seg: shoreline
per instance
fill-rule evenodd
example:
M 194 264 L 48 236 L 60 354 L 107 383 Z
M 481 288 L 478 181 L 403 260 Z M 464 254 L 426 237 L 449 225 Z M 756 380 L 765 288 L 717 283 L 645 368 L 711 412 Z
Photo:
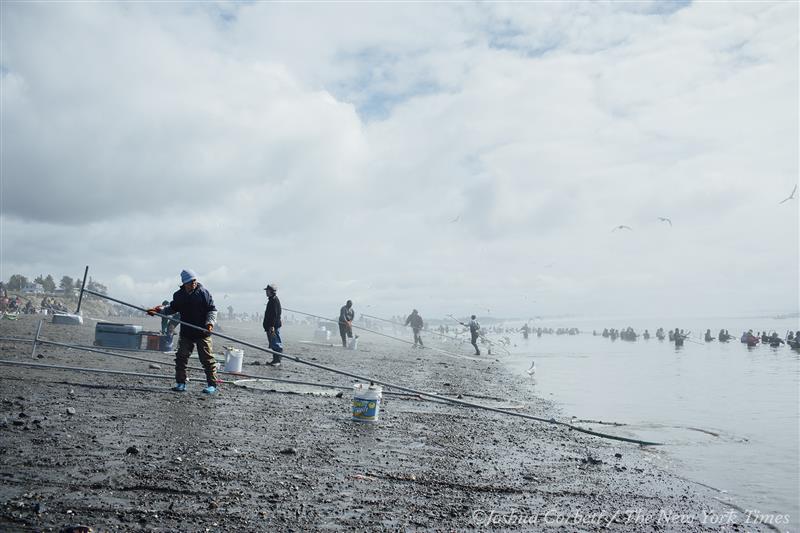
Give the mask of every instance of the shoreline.
M 184 395 L 168 391 L 170 380 L 4 367 L 0 448 L 4 457 L 0 495 L 0 525 L 9 530 L 33 531 L 79 523 L 101 530 L 195 530 L 220 527 L 226 531 L 281 530 L 419 529 L 450 530 L 485 528 L 523 529 L 560 526 L 628 531 L 689 531 L 728 530 L 737 526 L 748 531 L 768 531 L 766 524 L 750 523 L 707 490 L 660 470 L 638 447 L 579 434 L 560 427 L 413 398 L 385 395 L 378 425 L 363 425 L 350 421 L 350 396 L 302 395 L 224 385 L 217 396 L 204 397 L 195 378 Z M 448 359 L 431 350 L 418 351 L 363 334 L 358 351 L 299 343 L 310 337 L 311 328 L 288 326 L 282 329 L 287 353 L 414 388 L 451 395 L 500 397 L 524 405 L 528 414 L 553 417 L 559 410 L 553 402 L 537 397 L 499 362 Z M 161 370 L 150 370 L 147 363 L 42 345 L 38 362 L 172 374 L 172 358 L 159 352 L 141 352 L 163 361 Z M 274 377 L 350 385 L 351 380 L 285 361 L 280 369 L 249 364 L 268 360 L 268 355 L 246 350 L 244 372 Z M 41 338 L 73 344 L 92 344 L 95 323 L 88 319 L 83 326 L 60 326 L 45 322 Z M 223 333 L 263 345 L 258 324 L 222 322 Z M 2 334 L 33 338 L 38 317 L 2 322 Z M 30 360 L 30 351 L 21 343 L 0 342 L 1 359 Z M 215 338 L 215 353 L 230 342 Z M 133 323 L 155 324 L 154 319 L 126 319 Z

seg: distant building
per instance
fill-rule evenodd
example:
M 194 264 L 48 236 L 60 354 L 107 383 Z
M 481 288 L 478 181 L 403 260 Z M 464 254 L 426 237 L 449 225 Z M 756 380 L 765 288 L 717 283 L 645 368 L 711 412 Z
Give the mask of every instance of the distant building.
M 52 292 L 56 296 L 74 296 L 76 293 L 76 289 L 72 288 L 66 289 L 61 288 L 57 288 Z
M 28 283 L 20 290 L 24 294 L 41 294 L 45 293 L 44 287 L 39 283 Z

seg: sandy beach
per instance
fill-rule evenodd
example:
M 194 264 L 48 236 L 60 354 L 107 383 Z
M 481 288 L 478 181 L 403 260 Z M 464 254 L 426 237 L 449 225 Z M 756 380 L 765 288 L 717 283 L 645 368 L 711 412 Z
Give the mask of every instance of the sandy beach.
M 192 371 L 188 393 L 171 393 L 173 362 L 169 354 L 142 351 L 132 354 L 159 361 L 161 368 L 151 368 L 149 363 L 51 346 L 40 346 L 32 359 L 30 343 L 0 342 L 0 359 L 139 372 L 169 377 L 165 379 L 5 366 L 0 384 L 0 529 L 7 531 L 58 531 L 69 525 L 85 525 L 96 531 L 248 531 L 540 530 L 555 527 L 568 531 L 768 531 L 717 500 L 711 491 L 658 470 L 651 459 L 658 449 L 601 439 L 552 425 L 401 395 L 385 395 L 378 425 L 359 424 L 350 420 L 350 392 L 337 397 L 335 389 L 315 389 L 319 394 L 296 394 L 298 387 L 260 384 L 254 389 L 225 383 L 215 396 L 202 395 L 202 372 Z M 289 325 L 282 332 L 287 353 L 330 366 L 419 389 L 545 417 L 560 417 L 558 406 L 533 395 L 528 375 L 514 375 L 489 356 L 479 361 L 450 357 L 432 350 L 418 350 L 391 340 L 363 334 L 357 351 L 298 342 L 311 339 L 311 326 Z M 352 387 L 353 380 L 286 360 L 280 369 L 263 365 L 270 356 L 245 347 L 244 373 Z M 46 319 L 41 338 L 71 344 L 92 345 L 95 321 L 87 320 L 83 326 L 56 326 Z M 1 321 L 1 335 L 33 338 L 40 316 Z M 222 323 L 226 335 L 265 345 L 258 323 Z M 156 319 L 124 319 L 152 330 L 158 328 Z M 215 338 L 215 353 L 232 343 Z

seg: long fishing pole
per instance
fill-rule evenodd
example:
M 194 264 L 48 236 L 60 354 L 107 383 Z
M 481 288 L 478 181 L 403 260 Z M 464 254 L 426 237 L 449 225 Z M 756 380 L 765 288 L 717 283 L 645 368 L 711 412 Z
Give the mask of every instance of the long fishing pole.
M 489 344 L 490 348 L 495 346 L 495 344 L 483 334 L 479 330 L 478 333 L 479 337 L 485 342 Z M 460 321 L 456 319 L 452 314 L 446 315 L 446 316 L 457 322 L 463 326 L 469 328 L 469 326 Z M 500 345 L 506 353 L 506 355 L 510 355 L 510 351 L 505 348 L 504 346 Z
M 425 329 L 426 334 L 432 334 L 461 343 L 465 343 L 467 341 L 464 339 L 444 334 L 430 329 Z M 403 327 L 408 328 L 412 326 L 404 324 L 391 320 L 363 313 L 362 312 L 362 316 L 371 318 Z
M 457 405 L 474 408 L 526 419 L 563 426 L 579 432 L 603 438 L 637 444 L 644 446 L 650 446 L 661 445 L 661 443 L 652 442 L 596 432 L 558 421 L 553 418 L 547 419 L 527 414 L 509 411 L 456 399 L 449 398 L 436 394 L 426 392 L 357 374 L 343 371 L 335 368 L 305 360 L 297 356 L 286 353 L 281 353 L 282 356 L 298 363 L 334 373 L 377 384 L 407 392 Z M 266 353 L 275 354 L 273 350 L 222 334 L 214 331 L 210 332 L 205 328 L 191 324 L 175 319 L 171 319 L 185 326 L 217 336 Z M 89 289 L 83 289 L 87 292 L 94 295 L 146 313 L 149 310 Z M 160 313 L 152 313 L 163 318 L 168 316 Z
M 362 326 L 352 325 L 353 328 L 368 332 L 391 339 L 411 345 L 413 345 L 413 342 L 367 328 Z M 481 361 L 486 361 L 486 359 L 472 357 L 447 351 L 439 348 L 427 346 L 427 348 L 444 354 L 451 357 L 461 358 L 470 360 Z M 283 307 L 286 311 L 303 315 L 331 322 L 337 322 L 335 320 L 328 318 Z

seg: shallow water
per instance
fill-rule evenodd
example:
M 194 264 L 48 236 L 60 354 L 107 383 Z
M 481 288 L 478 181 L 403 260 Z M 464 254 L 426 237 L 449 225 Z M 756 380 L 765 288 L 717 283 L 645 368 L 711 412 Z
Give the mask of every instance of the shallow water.
M 743 329 L 776 331 L 783 337 L 788 329 L 798 330 L 797 320 L 751 319 L 678 320 L 637 322 L 631 320 L 535 323 L 544 327 L 579 327 L 581 335 L 545 335 L 524 340 L 521 334 L 509 334 L 511 355 L 499 357 L 517 372 L 525 372 L 535 360 L 536 370 L 530 381 L 539 395 L 557 401 L 565 415 L 596 422 L 579 423 L 598 431 L 663 442 L 654 454 L 668 469 L 686 478 L 727 492 L 719 495 L 747 509 L 767 514 L 789 515 L 790 529 L 795 532 L 800 524 L 800 445 L 800 354 L 784 345 L 779 348 L 760 346 L 750 349 L 738 341 Z M 602 333 L 603 326 L 620 329 L 629 325 L 641 334 L 647 327 L 652 335 L 658 327 L 692 329 L 694 337 L 679 349 L 666 340 L 615 341 L 591 334 L 593 328 Z M 704 342 L 699 338 L 708 327 L 714 335 L 724 326 L 737 339 L 728 343 Z M 624 423 L 620 426 L 600 424 L 595 421 Z

